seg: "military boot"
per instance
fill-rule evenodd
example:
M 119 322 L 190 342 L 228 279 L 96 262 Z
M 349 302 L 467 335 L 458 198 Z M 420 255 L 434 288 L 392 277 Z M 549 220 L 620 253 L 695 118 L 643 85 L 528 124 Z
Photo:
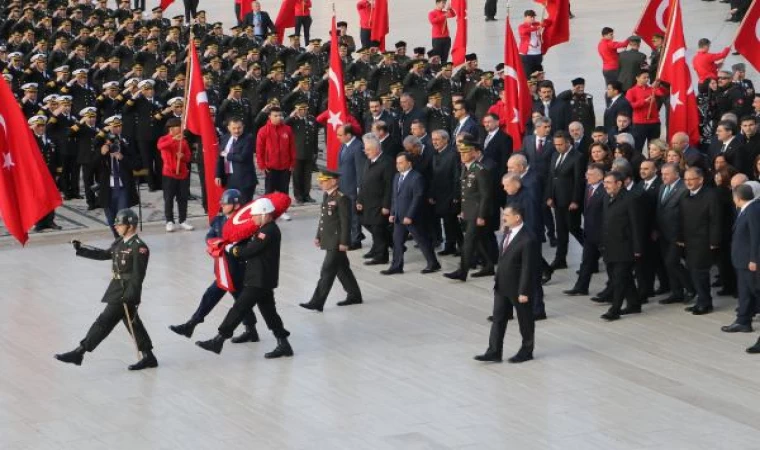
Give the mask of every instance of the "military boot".
M 294 355 L 292 348 L 288 342 L 287 338 L 277 338 L 277 346 L 274 350 L 270 352 L 265 354 L 265 358 L 270 359 L 278 358 L 286 356 L 290 357 Z
M 183 324 L 177 325 L 170 325 L 169 328 L 172 331 L 178 334 L 186 337 L 191 339 L 195 327 L 199 324 L 191 320 Z
M 151 350 L 143 352 L 143 358 L 135 364 L 128 366 L 129 371 L 135 371 L 144 369 L 149 368 L 154 368 L 158 366 L 157 360 Z
M 56 354 L 55 358 L 62 362 L 74 364 L 78 366 L 81 365 L 85 351 L 85 349 L 80 345 L 74 350 L 66 353 L 60 354 Z
M 213 352 L 220 355 L 226 338 L 218 334 L 216 337 L 210 340 L 204 341 L 197 341 L 196 344 L 197 345 L 205 350 Z
M 231 341 L 233 343 L 259 342 L 259 336 L 255 327 L 256 326 L 246 326 L 246 331 L 236 337 L 232 337 Z

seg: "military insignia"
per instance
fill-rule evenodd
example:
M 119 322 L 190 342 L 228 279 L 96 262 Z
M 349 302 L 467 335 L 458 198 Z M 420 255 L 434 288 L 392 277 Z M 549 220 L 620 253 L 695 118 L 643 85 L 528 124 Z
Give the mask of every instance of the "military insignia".
M 264 240 L 266 238 L 266 234 L 261 232 L 259 232 L 256 237 L 261 240 Z
M 148 254 L 149 252 L 149 251 L 147 247 L 140 247 L 138 251 L 139 251 L 140 254 Z
M 337 204 L 337 202 L 335 201 L 329 201 L 328 204 L 328 206 L 336 206 Z

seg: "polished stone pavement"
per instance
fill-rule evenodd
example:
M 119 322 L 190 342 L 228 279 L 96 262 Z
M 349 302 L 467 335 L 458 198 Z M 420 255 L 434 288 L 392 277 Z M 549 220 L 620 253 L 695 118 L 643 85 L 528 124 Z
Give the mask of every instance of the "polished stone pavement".
M 152 252 L 141 315 L 155 344 L 161 367 L 137 374 L 125 371 L 136 355 L 125 329 L 120 326 L 79 368 L 56 362 L 52 354 L 73 348 L 103 307 L 98 302 L 111 274 L 108 264 L 75 258 L 67 241 L 75 237 L 105 247 L 108 232 L 74 231 L 36 239 L 24 250 L 0 238 L 0 352 L 0 449 L 267 449 L 685 449 L 760 449 L 760 369 L 757 358 L 743 353 L 758 335 L 721 333 L 720 326 L 731 322 L 736 300 L 716 297 L 716 313 L 698 318 L 682 311 L 682 305 L 647 305 L 643 314 L 606 324 L 597 317 L 605 310 L 583 297 L 567 298 L 560 293 L 571 286 L 581 253 L 576 243 L 571 242 L 570 269 L 559 272 L 546 288 L 548 320 L 537 324 L 536 360 L 522 365 L 475 363 L 470 357 L 486 349 L 491 280 L 452 282 L 437 274 L 419 275 L 425 261 L 417 250 L 409 249 L 405 275 L 388 278 L 361 264 L 361 252 L 351 252 L 351 260 L 366 301 L 363 306 L 335 307 L 343 295 L 337 284 L 323 314 L 307 312 L 296 305 L 308 299 L 316 283 L 323 254 L 310 244 L 317 224 L 314 209 L 303 209 L 281 225 L 284 237 L 279 308 L 291 336 L 296 357 L 268 362 L 262 355 L 274 346 L 273 336 L 261 324 L 262 343 L 227 346 L 219 357 L 168 331 L 167 326 L 188 319 L 213 274 L 204 250 L 203 231 L 165 235 L 157 225 L 148 225 L 143 235 Z M 641 6 L 617 0 L 602 3 L 573 0 L 578 45 L 566 45 L 547 58 L 547 70 L 569 79 L 586 72 L 594 92 L 601 92 L 601 76 L 594 48 L 601 22 L 623 30 L 631 28 Z M 696 40 L 698 28 L 718 42 L 729 40 L 734 26 L 714 20 L 727 5 L 690 1 L 684 6 L 689 42 Z M 427 25 L 419 27 L 428 3 L 390 1 L 405 8 L 392 14 L 393 27 L 407 30 L 411 41 L 427 39 Z M 472 34 L 477 51 L 495 60 L 500 53 L 500 25 L 479 23 Z M 227 298 L 195 332 L 198 339 L 211 338 L 231 302 Z M 519 347 L 517 327 L 510 323 L 505 350 L 509 355 Z M 326 10 L 315 9 L 315 30 L 326 27 Z M 599 291 L 604 276 L 595 276 L 591 292 Z M 456 260 L 443 257 L 444 270 L 454 269 Z M 348 8 L 353 20 L 352 1 L 341 0 L 338 8 Z M 228 13 L 227 8 L 201 4 L 210 11 Z M 529 3 L 515 2 L 514 9 L 521 12 Z

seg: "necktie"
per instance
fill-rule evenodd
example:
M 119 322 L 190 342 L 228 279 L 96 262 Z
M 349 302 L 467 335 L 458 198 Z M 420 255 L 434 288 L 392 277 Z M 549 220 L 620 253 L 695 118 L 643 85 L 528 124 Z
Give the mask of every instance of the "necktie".
M 662 198 L 662 202 L 664 203 L 667 199 L 671 191 L 672 187 L 672 185 L 667 185 L 663 193 Z
M 722 148 L 721 149 L 721 153 L 725 153 L 727 149 L 727 145 L 729 144 L 723 144 Z
M 233 137 L 232 136 L 229 140 L 225 149 L 228 155 L 233 152 L 233 147 L 235 142 L 235 138 Z M 231 174 L 233 170 L 231 162 L 226 158 L 225 159 L 225 171 L 227 174 Z
M 484 147 L 487 147 L 489 144 L 493 136 L 493 134 L 489 134 L 486 138 L 484 143 Z
M 567 153 L 561 153 L 559 157 L 556 164 L 555 168 L 559 168 L 561 165 L 563 161 L 566 154 Z
M 589 185 L 587 188 L 586 201 L 587 204 L 590 200 L 594 192 L 594 190 L 593 185 Z
M 550 110 L 549 105 L 548 103 L 544 103 L 544 116 L 548 118 L 550 114 L 549 115 Z
M 538 142 L 536 149 L 538 155 L 542 154 L 544 146 L 544 143 L 543 138 L 539 138 L 538 141 Z
M 505 234 L 502 247 L 502 253 L 503 255 L 506 251 L 508 247 L 510 241 L 511 233 L 511 229 L 507 229 L 505 233 Z
M 403 181 L 404 183 L 405 174 L 401 174 L 399 178 L 398 187 L 397 185 L 397 190 L 400 191 Z

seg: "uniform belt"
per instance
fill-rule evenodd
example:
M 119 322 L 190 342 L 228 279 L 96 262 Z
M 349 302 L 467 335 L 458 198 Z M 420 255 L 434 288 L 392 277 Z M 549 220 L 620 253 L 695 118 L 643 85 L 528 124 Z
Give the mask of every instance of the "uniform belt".
M 131 274 L 122 274 L 114 272 L 113 273 L 113 279 L 120 280 L 128 280 L 131 278 Z

